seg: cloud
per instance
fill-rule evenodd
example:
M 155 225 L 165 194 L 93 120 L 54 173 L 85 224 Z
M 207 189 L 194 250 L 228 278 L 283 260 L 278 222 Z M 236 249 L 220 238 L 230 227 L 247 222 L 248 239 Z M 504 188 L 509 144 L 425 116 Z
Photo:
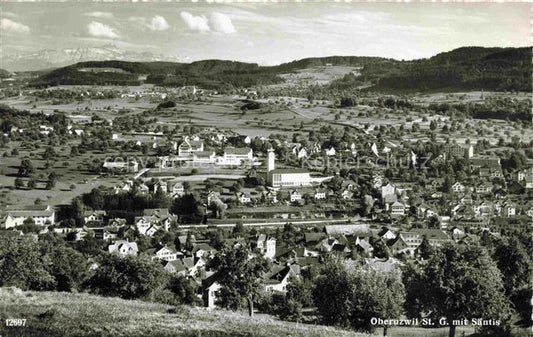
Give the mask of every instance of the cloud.
M 85 14 L 86 16 L 98 18 L 110 19 L 114 18 L 114 17 L 113 13 L 107 12 L 93 11 L 95 12 L 90 12 Z
M 31 29 L 27 26 L 21 23 L 5 18 L 0 20 L 0 30 L 17 33 L 29 33 Z
M 168 29 L 169 27 L 169 25 L 165 18 L 161 16 L 157 15 L 155 15 L 152 19 L 150 25 L 147 26 L 153 31 L 163 31 Z
M 180 14 L 181 17 L 185 22 L 187 26 L 190 30 L 193 30 L 203 32 L 210 31 L 210 28 L 208 24 L 208 19 L 204 16 L 195 16 L 188 12 L 182 11 Z
M 214 31 L 226 34 L 236 33 L 236 30 L 232 23 L 231 19 L 226 15 L 221 13 L 217 13 L 215 12 L 211 14 L 209 21 L 210 26 L 212 29 Z
M 203 32 L 211 31 L 226 34 L 236 33 L 236 30 L 231 20 L 227 15 L 220 13 L 214 12 L 210 15 L 209 19 L 204 16 L 195 16 L 188 12 L 182 11 L 180 14 L 181 18 L 184 20 L 188 28 L 191 30 Z
M 114 38 L 118 38 L 119 36 L 112 27 L 109 26 L 101 23 L 100 22 L 92 21 L 87 27 L 90 35 L 95 37 Z

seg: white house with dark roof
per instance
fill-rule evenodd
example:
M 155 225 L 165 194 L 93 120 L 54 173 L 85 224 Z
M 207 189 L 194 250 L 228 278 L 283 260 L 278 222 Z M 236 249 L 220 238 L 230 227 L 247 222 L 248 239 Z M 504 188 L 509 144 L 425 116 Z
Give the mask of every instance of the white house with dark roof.
M 85 211 L 83 215 L 84 223 L 86 224 L 90 222 L 103 222 L 106 215 L 106 211 L 104 210 L 95 210 L 91 211 Z
M 173 261 L 178 259 L 178 252 L 174 249 L 170 247 L 166 246 L 164 246 L 159 249 L 155 251 L 154 255 L 151 260 L 157 259 L 167 261 Z
M 54 209 L 50 206 L 46 205 L 28 205 L 26 206 L 8 206 L 3 212 L 2 220 L 0 224 L 0 228 L 4 228 L 7 229 L 16 227 L 22 225 L 27 218 L 32 218 L 36 225 L 43 226 L 47 224 L 53 225 L 55 222 L 55 213 Z
M 239 193 L 237 193 L 237 198 L 239 202 L 239 203 L 243 204 L 247 204 L 251 202 L 251 199 L 249 195 L 245 193 L 241 192 Z
M 109 245 L 108 248 L 109 253 L 116 253 L 122 256 L 137 256 L 138 252 L 138 247 L 136 243 L 134 242 L 130 242 L 126 240 L 118 240 Z
M 174 197 L 179 196 L 183 196 L 185 193 L 185 191 L 183 183 L 179 181 L 175 182 L 169 182 L 168 185 L 169 189 L 169 193 Z
M 195 153 L 204 151 L 204 145 L 202 141 L 188 140 L 186 140 L 180 144 L 178 148 L 178 155 L 181 157 L 186 157 L 190 156 Z
M 251 161 L 253 160 L 253 150 L 250 148 L 237 148 L 229 147 L 225 149 L 222 157 L 220 157 L 217 163 L 221 165 L 240 165 L 244 162 Z

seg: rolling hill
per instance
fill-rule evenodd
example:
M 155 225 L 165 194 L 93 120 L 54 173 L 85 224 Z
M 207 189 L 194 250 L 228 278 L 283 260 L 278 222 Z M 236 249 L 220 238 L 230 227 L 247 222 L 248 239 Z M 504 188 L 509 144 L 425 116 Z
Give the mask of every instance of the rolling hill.
M 5 337 L 19 336 L 30 337 L 44 336 L 51 337 L 68 337 L 81 336 L 104 337 L 128 337 L 132 336 L 169 337 L 180 336 L 193 337 L 197 336 L 210 337 L 277 337 L 281 336 L 304 337 L 362 337 L 370 335 L 341 330 L 330 327 L 291 323 L 276 320 L 268 316 L 260 315 L 250 318 L 243 314 L 219 310 L 213 311 L 186 306 L 178 307 L 147 302 L 102 297 L 81 293 L 43 292 L 25 292 L 15 288 L 0 288 L 0 316 L 3 320 L 0 326 L 0 334 Z M 26 318 L 25 327 L 5 327 L 5 318 Z
M 337 56 L 318 58 L 309 58 L 278 65 L 266 67 L 251 63 L 217 60 L 206 60 L 190 63 L 105 61 L 83 62 L 48 72 L 37 79 L 32 85 L 43 87 L 62 84 L 117 85 L 135 85 L 143 81 L 163 86 L 175 86 L 196 85 L 206 89 L 222 90 L 226 89 L 254 87 L 279 83 L 284 81 L 280 75 L 311 67 L 337 65 L 359 67 L 362 79 L 372 85 L 369 90 L 380 91 L 402 91 L 406 92 L 421 91 L 466 90 L 531 91 L 531 58 L 532 48 L 496 48 L 464 47 L 429 58 L 411 61 L 400 61 L 376 57 Z

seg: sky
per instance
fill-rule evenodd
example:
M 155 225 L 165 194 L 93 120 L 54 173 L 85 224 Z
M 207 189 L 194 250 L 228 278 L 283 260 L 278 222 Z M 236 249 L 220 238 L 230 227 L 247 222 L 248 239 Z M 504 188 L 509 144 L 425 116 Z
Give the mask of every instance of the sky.
M 206 59 L 226 59 L 272 65 L 303 58 L 336 55 L 379 56 L 400 59 L 425 58 L 463 46 L 514 47 L 531 46 L 531 3 L 368 3 L 318 2 L 218 3 L 196 2 L 162 2 L 140 3 L 122 2 L 76 3 L 40 2 L 26 3 L 0 2 L 0 49 L 5 54 L 36 51 L 46 49 L 58 50 L 68 48 L 113 46 L 128 51 L 144 51 L 175 56 L 184 62 Z

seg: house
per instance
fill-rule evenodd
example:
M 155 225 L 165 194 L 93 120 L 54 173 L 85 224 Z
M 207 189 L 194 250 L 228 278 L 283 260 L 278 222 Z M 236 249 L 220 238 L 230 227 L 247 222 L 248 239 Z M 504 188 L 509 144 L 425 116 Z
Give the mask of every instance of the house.
M 255 244 L 258 250 L 263 254 L 265 258 L 274 259 L 276 255 L 276 239 L 273 237 L 268 237 L 264 234 L 259 234 L 255 243 Z
M 157 224 L 157 222 L 150 216 L 141 216 L 135 218 L 135 225 L 138 231 L 141 235 L 152 236 L 159 230 L 161 229 Z
M 391 213 L 390 211 L 391 216 L 404 216 L 405 214 L 405 208 L 406 208 L 404 204 L 399 202 L 394 202 L 390 207 Z
M 164 269 L 168 272 L 173 274 L 175 273 L 179 276 L 186 276 L 188 267 L 184 264 L 183 260 L 170 260 L 172 261 L 167 261 L 164 266 Z
M 323 233 L 307 232 L 304 235 L 304 241 L 306 246 L 315 246 L 327 236 Z
M 8 229 L 23 225 L 24 221 L 29 218 L 33 219 L 34 223 L 39 226 L 43 226 L 49 224 L 53 225 L 55 222 L 55 211 L 51 206 L 43 205 L 29 205 L 25 206 L 8 206 L 3 212 L 2 221 L 0 224 L 0 228 Z
M 210 246 L 209 244 L 205 243 L 199 243 L 194 245 L 194 247 L 192 251 L 193 256 L 197 259 L 214 255 L 216 253 L 216 249 Z
M 209 205 L 215 200 L 220 199 L 220 193 L 213 191 L 209 191 L 206 197 L 207 205 Z
M 342 245 L 340 241 L 332 237 L 327 237 L 322 240 L 316 245 L 313 248 L 318 251 L 325 253 L 333 251 L 335 246 L 340 245 Z
M 302 200 L 302 194 L 296 190 L 292 190 L 290 193 L 290 202 L 296 202 Z
M 198 141 L 190 140 L 187 139 L 179 145 L 178 150 L 178 156 L 183 157 L 187 157 L 192 155 L 195 153 L 204 151 L 204 145 L 202 141 Z
M 151 258 L 153 259 L 151 260 L 158 259 L 166 261 L 173 261 L 178 259 L 178 254 L 182 255 L 184 254 L 179 253 L 173 248 L 167 246 L 163 246 L 155 251 L 155 255 Z
M 94 233 L 94 237 L 97 239 L 105 240 L 116 239 L 118 234 L 118 230 L 117 228 L 107 227 L 101 227 L 97 228 L 90 228 L 92 229 Z
M 308 156 L 307 151 L 304 147 L 300 147 L 298 148 L 294 148 L 292 153 L 296 155 L 298 159 L 307 158 Z
M 485 181 L 480 183 L 475 186 L 475 192 L 478 194 L 486 194 L 491 192 L 493 188 L 493 184 L 489 182 Z
M 142 214 L 143 216 L 147 216 L 159 218 L 159 219 L 168 217 L 170 214 L 168 209 L 166 208 L 147 208 L 145 209 L 144 209 Z
M 453 184 L 451 188 L 453 192 L 458 193 L 464 192 L 466 188 L 464 185 L 459 182 L 457 182 Z
M 480 168 L 479 169 L 479 176 L 482 178 L 503 178 L 503 173 L 501 169 L 499 168 L 482 167 Z
M 150 189 L 149 188 L 146 184 L 142 183 L 138 185 L 138 189 L 139 193 L 144 194 L 145 194 L 149 193 Z
M 136 243 L 134 242 L 130 242 L 126 240 L 118 240 L 109 245 L 108 248 L 109 253 L 116 253 L 120 255 L 121 256 L 137 256 L 138 252 L 138 247 Z
M 237 198 L 239 202 L 239 203 L 243 204 L 247 204 L 251 202 L 251 198 L 248 194 L 241 192 L 239 193 L 237 193 Z
M 444 145 L 444 152 L 446 156 L 447 159 L 458 158 L 462 158 L 469 159 L 473 157 L 474 153 L 474 149 L 472 145 L 468 144 L 462 145 L 455 143 L 449 143 Z
M 341 198 L 345 200 L 350 199 L 352 199 L 354 194 L 350 189 L 346 189 L 344 190 L 343 190 L 341 194 Z
M 288 266 L 274 266 L 271 271 L 267 276 L 263 286 L 266 292 L 271 292 L 275 291 L 280 292 L 286 292 L 286 288 L 288 284 L 291 277 L 299 277 L 300 273 L 300 266 L 296 265 L 290 265 Z
M 395 188 L 392 184 L 388 183 L 387 185 L 381 187 L 381 197 L 383 200 L 389 195 L 395 195 Z
M 369 234 L 371 228 L 367 225 L 349 224 L 344 225 L 324 225 L 324 231 L 328 236 L 333 235 L 354 235 Z
M 524 185 L 527 190 L 533 189 L 533 174 L 528 174 L 524 179 Z
M 211 309 L 215 308 L 216 304 L 216 300 L 218 291 L 220 290 L 221 286 L 217 281 L 219 277 L 219 274 L 214 274 L 202 281 L 202 298 L 204 303 L 204 307 Z
M 192 159 L 194 163 L 215 163 L 216 161 L 215 151 L 210 150 L 208 151 L 197 151 L 192 153 Z
M 365 253 L 365 254 L 370 255 L 372 254 L 374 249 L 372 245 L 370 244 L 368 240 L 359 238 L 360 237 L 356 237 L 355 246 L 358 252 Z
M 219 162 L 224 165 L 240 165 L 244 162 L 248 162 L 253 160 L 253 150 L 250 148 L 226 148 L 223 155 L 222 160 Z
M 428 183 L 425 184 L 426 189 L 431 192 L 434 192 L 438 190 L 443 186 L 444 180 L 445 179 L 436 178 L 438 179 L 433 179 Z
M 334 147 L 332 145 L 330 148 L 325 150 L 325 154 L 328 156 L 334 156 L 336 155 L 336 151 Z
M 316 189 L 314 195 L 314 199 L 317 200 L 321 200 L 326 199 L 326 191 L 322 189 Z
M 185 191 L 184 186 L 182 182 L 176 181 L 178 182 L 171 182 L 168 184 L 169 188 L 170 195 L 173 197 L 179 197 L 184 195 L 185 193 Z
M 499 157 L 495 156 L 488 156 L 482 155 L 484 156 L 477 156 L 470 158 L 470 165 L 471 169 L 477 169 L 483 167 L 485 167 L 495 169 L 500 169 L 501 171 L 501 162 Z
M 275 192 L 268 190 L 264 195 L 267 201 L 271 202 L 272 203 L 276 203 L 278 202 L 277 198 L 277 194 Z
M 512 204 L 513 203 L 505 202 L 501 210 L 502 216 L 507 217 L 513 217 L 517 215 L 517 210 L 516 205 Z
M 452 239 L 442 230 L 438 229 L 413 229 L 405 232 L 404 231 L 400 232 L 398 236 L 402 238 L 409 248 L 409 254 L 414 256 L 415 252 L 418 247 L 423 241 L 424 237 L 428 240 L 429 244 L 433 247 L 439 247 L 446 242 L 448 242 Z
M 167 182 L 159 180 L 157 180 L 151 185 L 151 189 L 153 193 L 157 193 L 159 191 L 166 193 L 168 192 L 168 186 Z
M 385 241 L 393 239 L 396 237 L 396 234 L 386 227 L 383 227 L 382 229 L 377 235 Z
M 111 227 L 119 228 L 124 226 L 127 224 L 127 220 L 124 218 L 114 218 L 108 220 L 108 226 Z
M 96 210 L 94 211 L 85 211 L 83 214 L 83 219 L 85 224 L 89 223 L 90 222 L 94 222 L 103 223 L 106 212 L 105 210 Z

